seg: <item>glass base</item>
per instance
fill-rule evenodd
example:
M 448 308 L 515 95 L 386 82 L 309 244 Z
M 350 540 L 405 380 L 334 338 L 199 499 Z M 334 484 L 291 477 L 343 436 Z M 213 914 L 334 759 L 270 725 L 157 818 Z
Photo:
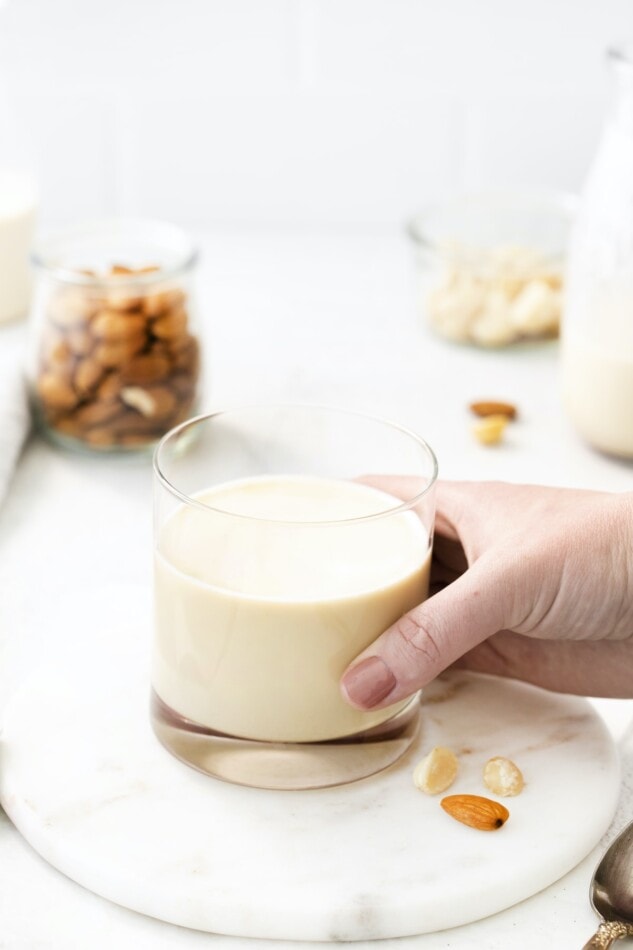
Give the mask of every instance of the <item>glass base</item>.
M 409 748 L 418 732 L 420 713 L 419 695 L 413 696 L 409 703 L 389 720 L 362 733 L 336 740 L 310 743 L 280 743 L 243 739 L 215 732 L 181 716 L 165 704 L 153 690 L 151 701 L 151 719 L 154 732 L 165 748 L 184 763 L 206 774 L 227 782 L 252 787 L 281 790 L 302 790 L 329 787 L 353 782 L 382 771 L 397 761 Z

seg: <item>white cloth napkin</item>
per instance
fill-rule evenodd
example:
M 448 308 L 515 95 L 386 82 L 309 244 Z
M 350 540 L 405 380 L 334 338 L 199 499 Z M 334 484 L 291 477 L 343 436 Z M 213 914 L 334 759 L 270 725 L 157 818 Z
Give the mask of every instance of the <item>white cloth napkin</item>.
M 23 358 L 24 336 L 22 328 L 2 327 L 0 331 L 0 506 L 7 492 L 23 445 L 30 428 L 30 416 L 26 388 L 23 376 Z

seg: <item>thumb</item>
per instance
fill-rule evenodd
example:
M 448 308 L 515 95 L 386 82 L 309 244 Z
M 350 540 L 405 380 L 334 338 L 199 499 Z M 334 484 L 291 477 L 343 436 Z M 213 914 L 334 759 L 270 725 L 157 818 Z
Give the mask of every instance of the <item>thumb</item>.
M 341 682 L 342 695 L 351 705 L 361 709 L 380 708 L 404 699 L 425 685 L 466 652 L 493 634 L 510 626 L 512 615 L 512 585 L 507 569 L 502 572 L 486 558 L 481 558 L 456 581 L 402 617 L 354 660 L 344 673 Z

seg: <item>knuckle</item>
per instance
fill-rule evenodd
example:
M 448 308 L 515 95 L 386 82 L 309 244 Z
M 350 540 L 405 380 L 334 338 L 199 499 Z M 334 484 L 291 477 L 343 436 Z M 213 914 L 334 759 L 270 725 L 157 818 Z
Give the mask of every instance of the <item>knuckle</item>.
M 423 662 L 425 666 L 437 667 L 441 660 L 441 651 L 437 634 L 420 614 L 414 612 L 403 616 L 395 625 L 394 630 L 395 639 L 399 649 L 406 658 L 412 659 L 417 663 Z

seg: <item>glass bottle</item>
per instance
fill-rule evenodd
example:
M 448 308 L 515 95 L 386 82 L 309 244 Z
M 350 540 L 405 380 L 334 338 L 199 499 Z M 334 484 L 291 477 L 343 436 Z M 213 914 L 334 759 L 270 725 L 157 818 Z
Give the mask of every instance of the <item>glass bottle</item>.
M 567 294 L 562 333 L 562 377 L 563 399 L 568 415 L 579 433 L 592 446 L 606 453 L 633 459 L 633 48 L 608 50 L 608 59 L 613 81 L 612 99 L 599 146 L 585 184 L 576 220 L 570 239 L 567 280 Z

